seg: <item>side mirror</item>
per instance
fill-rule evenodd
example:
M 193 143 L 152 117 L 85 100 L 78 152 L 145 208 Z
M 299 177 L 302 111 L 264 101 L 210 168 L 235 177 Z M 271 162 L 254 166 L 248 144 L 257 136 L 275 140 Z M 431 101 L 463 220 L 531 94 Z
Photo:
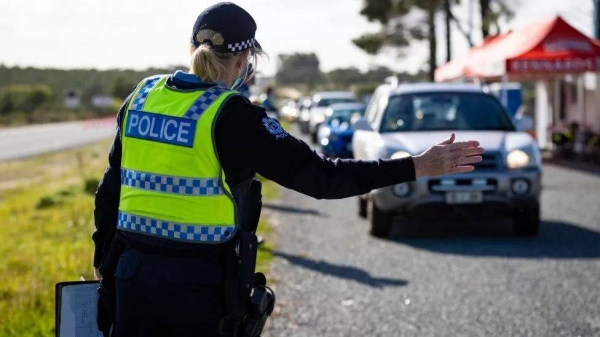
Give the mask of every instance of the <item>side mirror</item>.
M 517 130 L 517 131 L 521 131 L 525 132 L 532 131 L 534 128 L 534 123 L 532 118 L 528 116 L 524 115 L 519 115 L 521 116 L 516 115 L 513 121 Z
M 373 131 L 373 129 L 370 124 L 365 117 L 363 117 L 359 119 L 354 123 L 352 124 L 352 128 L 355 130 L 369 131 Z

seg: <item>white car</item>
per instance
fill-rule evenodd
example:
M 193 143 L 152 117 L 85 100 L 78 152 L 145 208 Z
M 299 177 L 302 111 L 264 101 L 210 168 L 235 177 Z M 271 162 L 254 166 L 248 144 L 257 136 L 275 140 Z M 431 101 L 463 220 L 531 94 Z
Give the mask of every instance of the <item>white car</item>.
M 310 134 L 313 142 L 317 143 L 318 139 L 317 135 L 319 127 L 327 118 L 327 109 L 330 105 L 340 103 L 352 103 L 358 101 L 353 93 L 345 91 L 327 91 L 325 92 L 319 92 L 314 95 L 313 98 L 310 110 L 310 118 L 307 124 L 307 130 Z
M 455 133 L 457 141 L 478 140 L 485 151 L 482 162 L 477 164 L 474 172 L 438 177 L 420 177 L 416 181 L 375 190 L 359 198 L 359 215 L 369 217 L 372 235 L 385 238 L 390 233 L 393 217 L 401 220 L 420 215 L 441 218 L 454 215 L 466 215 L 474 217 L 512 218 L 514 232 L 521 235 L 535 235 L 538 231 L 540 219 L 540 201 L 542 168 L 540 152 L 534 139 L 527 133 L 516 129 L 530 123 L 514 123 L 496 98 L 485 92 L 478 86 L 463 84 L 444 84 L 425 83 L 395 86 L 391 84 L 381 86 L 376 90 L 363 118 L 354 124 L 353 150 L 355 158 L 366 160 L 398 158 L 417 155 Z

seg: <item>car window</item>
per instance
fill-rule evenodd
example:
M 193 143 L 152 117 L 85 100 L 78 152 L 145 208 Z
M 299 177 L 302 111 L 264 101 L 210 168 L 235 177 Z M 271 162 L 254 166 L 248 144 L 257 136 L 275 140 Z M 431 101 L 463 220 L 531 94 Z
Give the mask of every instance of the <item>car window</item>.
M 342 103 L 351 103 L 356 102 L 356 100 L 352 98 L 332 98 L 326 99 L 328 98 L 323 98 L 317 103 L 317 107 L 327 107 L 333 104 Z
M 359 109 L 354 109 L 334 110 L 328 120 L 328 124 L 334 127 L 340 127 L 344 125 L 348 126 L 355 122 L 364 115 L 365 109 L 363 108 L 357 108 Z
M 454 130 L 508 130 L 513 131 L 514 127 L 509 118 L 497 100 L 489 95 L 480 93 L 434 92 L 436 93 L 424 93 L 397 95 L 390 97 L 380 127 L 380 132 L 413 131 Z

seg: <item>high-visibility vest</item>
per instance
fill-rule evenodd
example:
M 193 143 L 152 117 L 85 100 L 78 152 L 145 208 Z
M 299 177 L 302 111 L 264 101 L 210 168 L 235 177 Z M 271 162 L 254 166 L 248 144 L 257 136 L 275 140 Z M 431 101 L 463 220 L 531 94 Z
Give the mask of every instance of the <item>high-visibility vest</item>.
M 168 74 L 146 78 L 134 92 L 127 108 L 122 127 L 121 187 L 118 222 L 118 229 L 178 241 L 206 244 L 222 243 L 233 237 L 238 225 L 235 203 L 221 167 L 216 151 L 214 128 L 218 114 L 227 100 L 238 93 L 217 85 L 206 90 L 178 90 L 165 86 Z

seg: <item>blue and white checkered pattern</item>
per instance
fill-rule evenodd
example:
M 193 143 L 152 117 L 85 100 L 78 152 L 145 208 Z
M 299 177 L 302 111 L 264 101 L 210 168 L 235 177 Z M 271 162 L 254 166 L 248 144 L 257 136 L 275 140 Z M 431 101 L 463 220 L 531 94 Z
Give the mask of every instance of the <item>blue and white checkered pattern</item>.
M 228 89 L 220 86 L 215 86 L 208 89 L 201 95 L 200 95 L 183 116 L 197 121 L 200 117 L 219 96 Z
M 158 75 L 153 77 L 152 77 L 147 80 L 142 87 L 138 92 L 131 105 L 130 110 L 137 110 L 142 111 L 144 105 L 147 97 L 149 93 L 157 82 L 161 79 L 162 76 Z
M 139 216 L 122 212 L 119 212 L 118 221 L 118 228 L 128 231 L 137 232 L 143 234 L 158 236 L 170 239 L 193 242 L 204 243 L 217 243 L 225 241 L 234 231 L 235 226 L 201 225 L 179 224 L 166 221 Z
M 255 40 L 256 39 L 252 38 L 251 39 L 244 41 L 236 43 L 230 44 L 227 45 L 228 49 L 232 52 L 239 52 L 245 50 L 254 46 L 255 44 Z
M 121 184 L 130 187 L 157 192 L 193 196 L 216 196 L 223 195 L 224 193 L 220 183 L 219 178 L 195 178 L 171 176 L 136 171 L 123 168 L 121 170 Z

